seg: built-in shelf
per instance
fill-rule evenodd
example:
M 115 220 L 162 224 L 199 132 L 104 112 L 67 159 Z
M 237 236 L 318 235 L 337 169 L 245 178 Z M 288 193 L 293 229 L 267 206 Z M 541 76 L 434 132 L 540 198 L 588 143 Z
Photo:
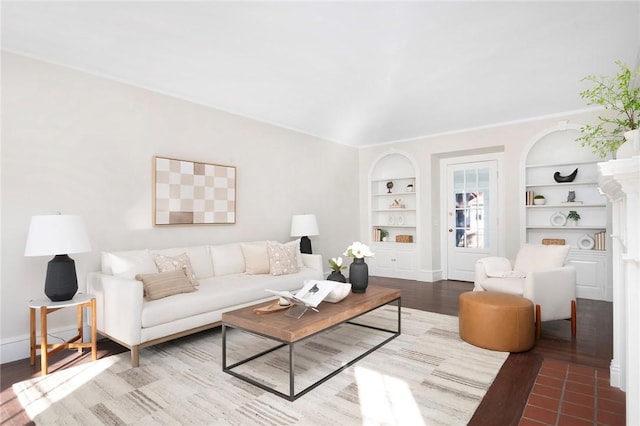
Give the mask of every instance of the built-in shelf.
M 570 247 L 567 263 L 575 266 L 577 284 L 576 291 L 578 297 L 606 300 L 610 280 L 608 252 L 612 241 L 608 237 L 609 209 L 607 201 L 598 189 L 598 163 L 602 160 L 588 149 L 583 148 L 577 140 L 581 135 L 580 126 L 564 123 L 541 134 L 532 141 L 523 158 L 522 207 L 521 208 L 523 242 L 541 244 L 545 239 L 564 240 Z M 578 172 L 572 182 L 556 182 L 554 176 L 557 171 L 563 176 L 568 176 L 577 168 Z M 565 219 L 570 211 L 575 211 L 582 217 L 575 226 Z M 544 195 L 546 203 L 541 205 L 527 204 L 527 200 L 531 201 L 532 195 Z M 589 249 L 580 248 L 585 239 L 597 240 L 599 245 Z M 582 203 L 565 203 L 571 199 Z
M 367 260 L 370 267 L 370 274 L 380 276 L 411 279 L 415 279 L 417 275 L 418 246 L 417 242 L 419 225 L 419 200 L 418 189 L 419 182 L 416 173 L 417 168 L 412 160 L 406 154 L 393 151 L 381 157 L 372 167 L 370 185 L 370 221 L 371 243 L 375 256 Z

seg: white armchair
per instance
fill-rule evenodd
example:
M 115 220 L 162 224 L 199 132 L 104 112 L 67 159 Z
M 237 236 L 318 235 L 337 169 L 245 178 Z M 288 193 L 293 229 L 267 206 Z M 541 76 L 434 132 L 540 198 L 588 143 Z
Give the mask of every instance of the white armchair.
M 576 336 L 576 274 L 573 266 L 563 266 L 570 247 L 566 245 L 546 245 L 526 244 L 521 247 L 512 268 L 509 259 L 501 257 L 489 257 L 481 259 L 476 262 L 475 272 L 474 291 L 493 291 L 523 296 L 533 302 L 535 306 L 536 337 L 540 339 L 541 329 L 541 322 L 562 319 L 571 319 L 571 328 L 572 336 Z

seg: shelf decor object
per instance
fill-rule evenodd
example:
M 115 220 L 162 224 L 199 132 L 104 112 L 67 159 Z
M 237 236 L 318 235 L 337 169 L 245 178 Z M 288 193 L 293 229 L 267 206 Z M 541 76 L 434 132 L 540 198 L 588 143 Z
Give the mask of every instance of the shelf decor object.
M 563 214 L 558 211 L 553 214 L 552 215 L 550 219 L 553 226 L 564 226 L 567 222 L 567 217 Z
M 304 214 L 302 215 L 294 215 L 292 218 L 290 236 L 295 237 L 301 237 L 300 244 L 300 249 L 301 253 L 312 254 L 312 248 L 309 236 L 315 236 L 319 235 L 319 230 L 315 214 Z
M 594 248 L 595 242 L 594 238 L 587 234 L 585 234 L 578 239 L 577 244 L 580 249 L 585 250 L 590 250 Z
M 58 302 L 71 300 L 78 290 L 77 277 L 74 260 L 67 255 L 73 253 L 90 252 L 91 248 L 82 217 L 77 215 L 44 215 L 32 217 L 28 233 L 24 256 L 42 256 L 55 255 L 48 263 L 44 292 L 51 301 Z
M 572 173 L 566 176 L 562 176 L 559 171 L 556 171 L 553 176 L 555 181 L 558 183 L 566 183 L 573 182 L 576 177 L 578 172 L 578 168 L 576 168 Z
M 153 158 L 154 193 L 153 197 L 154 225 L 216 224 L 233 224 L 236 220 L 236 167 L 167 158 L 157 156 Z

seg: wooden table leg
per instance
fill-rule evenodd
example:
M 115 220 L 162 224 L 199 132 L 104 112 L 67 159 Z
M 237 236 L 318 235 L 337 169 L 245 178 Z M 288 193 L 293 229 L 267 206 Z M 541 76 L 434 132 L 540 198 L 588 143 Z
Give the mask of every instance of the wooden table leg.
M 96 298 L 92 298 L 91 301 L 91 340 L 92 360 L 97 360 L 97 314 L 96 316 L 97 308 L 97 303 Z
M 83 329 L 83 318 L 84 304 L 82 304 L 77 306 L 77 330 L 79 338 L 79 342 L 82 343 L 84 342 Z M 77 350 L 80 355 L 83 351 L 83 350 L 82 346 L 79 346 Z
M 36 308 L 29 308 L 30 312 L 30 365 L 35 365 L 36 353 Z
M 41 327 L 41 337 L 40 341 L 41 351 L 41 375 L 45 377 L 48 373 L 48 360 L 47 337 L 47 307 L 40 307 Z

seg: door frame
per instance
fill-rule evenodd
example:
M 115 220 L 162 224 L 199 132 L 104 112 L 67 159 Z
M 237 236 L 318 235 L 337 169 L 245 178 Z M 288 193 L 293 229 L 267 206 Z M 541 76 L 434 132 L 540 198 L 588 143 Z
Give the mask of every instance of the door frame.
M 505 256 L 506 241 L 505 198 L 505 183 L 503 178 L 504 172 L 504 152 L 496 152 L 494 153 L 444 158 L 440 160 L 440 205 L 441 209 L 440 214 L 440 250 L 441 254 L 440 258 L 442 274 L 442 279 L 448 279 L 448 218 L 447 214 L 448 198 L 448 177 L 447 175 L 448 167 L 453 165 L 495 160 L 497 163 L 497 186 L 498 194 L 504 194 L 498 197 L 498 216 L 497 220 L 498 226 L 498 239 L 497 256 Z

